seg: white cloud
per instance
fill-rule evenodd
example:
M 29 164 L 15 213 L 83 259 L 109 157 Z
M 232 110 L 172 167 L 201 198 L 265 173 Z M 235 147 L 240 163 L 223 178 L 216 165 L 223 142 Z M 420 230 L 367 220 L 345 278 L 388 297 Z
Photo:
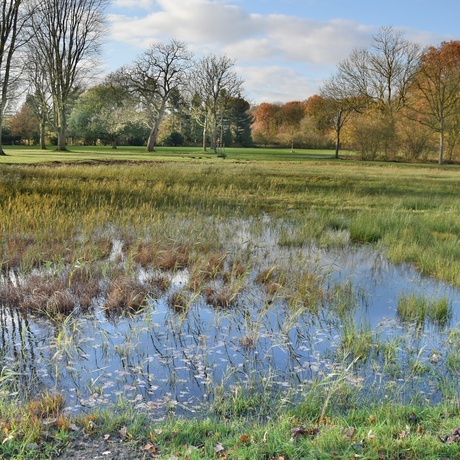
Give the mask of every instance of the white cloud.
M 116 0 L 117 6 L 133 7 L 151 5 L 147 13 L 141 11 L 137 17 L 126 14 L 112 14 L 108 17 L 111 39 L 120 44 L 134 46 L 140 52 L 153 43 L 174 38 L 184 41 L 197 56 L 210 53 L 227 55 L 236 61 L 240 73 L 244 78 L 246 91 L 251 98 L 258 101 L 262 99 L 281 101 L 305 99 L 319 90 L 322 78 L 327 78 L 333 71 L 337 63 L 348 56 L 352 49 L 369 46 L 372 34 L 378 30 L 371 26 L 366 26 L 350 20 L 334 19 L 322 22 L 304 18 L 278 14 L 252 14 L 241 6 L 227 0 Z M 328 74 L 319 77 L 320 68 Z M 131 56 L 125 63 L 133 61 Z
M 115 7 L 131 9 L 143 9 L 147 10 L 151 9 L 153 4 L 152 0 L 115 0 L 113 3 Z
M 319 81 L 308 77 L 289 67 L 278 66 L 258 67 L 251 67 L 240 67 L 237 69 L 239 73 L 244 79 L 246 87 L 251 89 L 249 100 L 252 104 L 258 104 L 262 102 L 283 102 L 298 100 L 304 100 L 316 92 L 319 85 Z

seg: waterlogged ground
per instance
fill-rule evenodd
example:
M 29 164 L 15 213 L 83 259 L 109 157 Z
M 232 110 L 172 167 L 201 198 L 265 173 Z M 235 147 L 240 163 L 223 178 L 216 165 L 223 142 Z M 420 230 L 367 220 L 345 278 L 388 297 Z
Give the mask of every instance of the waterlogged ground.
M 346 233 L 331 233 L 328 250 L 314 245 L 302 246 L 289 241 L 289 227 L 277 228 L 267 226 L 263 231 L 253 232 L 249 224 L 242 221 L 234 224 L 234 230 L 227 238 L 227 254 L 245 254 L 246 275 L 226 282 L 240 285 L 229 290 L 235 294 L 219 302 L 218 293 L 224 291 L 226 281 L 216 277 L 209 282 L 206 290 L 195 290 L 190 287 L 191 267 L 168 271 L 168 288 L 160 294 L 150 294 L 141 309 L 107 310 L 104 298 L 93 298 L 91 308 L 83 312 L 78 309 L 58 322 L 45 316 L 6 306 L 0 310 L 0 362 L 2 382 L 9 381 L 4 392 L 24 394 L 49 390 L 63 392 L 68 412 L 77 413 L 125 398 L 137 408 L 151 412 L 154 417 L 162 419 L 169 413 L 194 414 L 218 408 L 219 404 L 239 391 L 257 391 L 272 396 L 285 394 L 291 401 L 316 384 L 333 386 L 345 382 L 364 397 L 438 400 L 456 393 L 455 379 L 460 371 L 459 342 L 460 292 L 440 282 L 422 277 L 411 267 L 391 265 L 381 253 L 369 247 L 348 246 Z M 431 300 L 448 299 L 449 312 L 439 320 L 422 319 L 403 320 L 397 312 L 399 298 L 413 294 Z M 114 237 L 107 264 L 126 265 L 125 242 Z M 2 284 L 16 286 L 24 282 L 19 274 L 6 273 Z M 134 269 L 137 280 L 143 282 L 152 276 L 152 270 L 138 266 Z M 178 293 L 187 299 L 186 303 L 172 300 Z

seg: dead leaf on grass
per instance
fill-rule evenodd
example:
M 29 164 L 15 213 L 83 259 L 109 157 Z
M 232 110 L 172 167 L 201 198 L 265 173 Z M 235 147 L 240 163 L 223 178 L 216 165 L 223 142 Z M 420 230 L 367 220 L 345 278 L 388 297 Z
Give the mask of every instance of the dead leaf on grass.
M 460 428 L 454 428 L 451 434 L 442 436 L 440 435 L 437 437 L 444 443 L 451 444 L 456 443 L 460 443 Z
M 349 427 L 348 429 L 344 428 L 345 432 L 346 433 L 344 433 L 347 440 L 351 441 L 354 437 L 356 431 L 354 427 Z
M 320 430 L 318 427 L 316 427 L 308 429 L 302 426 L 301 426 L 291 429 L 291 440 L 301 437 L 309 436 L 313 437 L 319 434 Z
M 225 449 L 221 443 L 219 441 L 214 447 L 214 449 L 213 447 L 215 453 L 221 453 L 225 451 Z
M 160 452 L 159 446 L 151 443 L 147 443 L 146 445 L 142 447 L 142 451 L 147 452 L 153 455 L 158 455 Z

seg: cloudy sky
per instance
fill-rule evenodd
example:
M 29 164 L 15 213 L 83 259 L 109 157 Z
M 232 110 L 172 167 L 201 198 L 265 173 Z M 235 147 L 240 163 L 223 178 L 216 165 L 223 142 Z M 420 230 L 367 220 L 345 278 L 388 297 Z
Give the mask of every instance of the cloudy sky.
M 235 69 L 244 81 L 245 97 L 254 104 L 262 102 L 282 102 L 305 99 L 317 92 L 323 80 L 333 74 L 337 63 L 348 56 L 354 48 L 367 47 L 380 27 L 391 26 L 404 32 L 407 39 L 425 44 L 437 45 L 444 40 L 460 39 L 460 0 L 113 0 L 108 17 L 109 35 L 104 48 L 104 58 L 108 72 L 130 63 L 152 43 L 168 41 L 172 38 L 184 41 L 197 57 L 208 54 L 226 55 L 235 60 Z

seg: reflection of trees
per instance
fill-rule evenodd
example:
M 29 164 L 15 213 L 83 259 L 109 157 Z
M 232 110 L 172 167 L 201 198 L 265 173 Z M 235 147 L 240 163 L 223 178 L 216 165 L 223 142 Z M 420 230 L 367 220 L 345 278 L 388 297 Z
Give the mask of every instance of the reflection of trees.
M 11 307 L 6 307 L 2 306 L 0 309 L 0 326 L 1 330 L 0 337 L 0 365 L 9 368 L 15 372 L 14 381 L 10 382 L 14 389 L 22 395 L 37 393 L 41 388 L 46 386 L 37 367 L 37 363 L 44 358 L 40 343 L 44 340 L 36 336 L 31 327 L 31 324 L 27 313 Z

